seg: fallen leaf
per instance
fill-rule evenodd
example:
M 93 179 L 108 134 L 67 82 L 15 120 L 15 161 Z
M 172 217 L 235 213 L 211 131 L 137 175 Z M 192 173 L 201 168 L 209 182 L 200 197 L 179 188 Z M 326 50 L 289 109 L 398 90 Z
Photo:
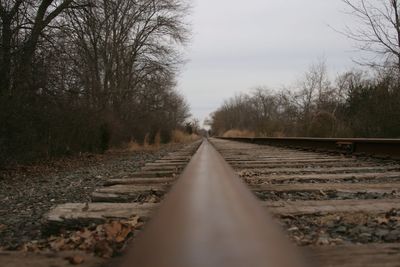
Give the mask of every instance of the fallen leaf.
M 125 240 L 131 231 L 130 227 L 124 226 L 115 238 L 115 241 L 118 243 L 125 241 Z
M 83 231 L 81 231 L 77 232 L 77 234 L 80 238 L 85 239 L 90 238 L 92 236 L 92 232 L 89 230 L 85 228 Z
M 28 252 L 29 248 L 28 249 L 28 244 L 23 244 L 19 249 L 19 251 L 24 252 Z
M 115 239 L 121 231 L 122 229 L 122 224 L 119 222 L 114 221 L 109 224 L 105 225 L 104 228 L 107 238 L 107 240 L 111 241 Z
M 123 222 L 133 227 L 135 227 L 139 222 L 140 217 L 138 216 L 134 216 L 129 219 L 129 220 Z
M 332 238 L 334 239 L 330 239 L 331 243 L 333 243 L 337 245 L 338 244 L 342 244 L 344 242 L 343 239 L 337 238 Z
M 83 238 L 78 234 L 73 234 L 69 239 L 72 243 L 77 244 L 81 243 Z
M 324 196 L 328 196 L 327 195 L 323 190 L 319 190 L 319 193 Z
M 101 257 L 106 258 L 110 258 L 113 254 L 113 250 L 105 240 L 100 240 L 102 241 L 97 242 L 94 249 L 95 254 Z
M 67 259 L 69 263 L 73 265 L 77 265 L 81 264 L 85 261 L 83 257 L 78 255 L 74 255 L 76 256 L 66 257 L 66 261 Z
M 147 197 L 146 198 L 144 202 L 151 203 L 155 203 L 159 202 L 159 198 L 154 195 L 151 195 Z
M 117 221 L 111 221 L 101 225 L 93 226 L 77 231 L 67 231 L 59 236 L 51 236 L 46 239 L 38 241 L 32 241 L 21 246 L 21 251 L 30 252 L 49 251 L 47 250 L 55 251 L 78 250 L 84 251 L 88 253 L 93 253 L 104 258 L 110 258 L 117 252 L 121 251 L 126 247 L 126 243 L 130 240 L 134 231 L 143 225 L 139 216 L 134 216 L 127 220 Z M 70 259 L 78 263 L 75 264 L 79 264 L 80 260 Z
M 62 250 L 65 245 L 65 240 L 64 238 L 60 238 L 60 239 L 54 241 L 50 243 L 50 248 L 56 251 L 58 251 Z
M 25 252 L 36 252 L 40 251 L 41 248 L 39 244 L 35 242 L 32 242 L 25 244 L 21 246 L 19 250 Z

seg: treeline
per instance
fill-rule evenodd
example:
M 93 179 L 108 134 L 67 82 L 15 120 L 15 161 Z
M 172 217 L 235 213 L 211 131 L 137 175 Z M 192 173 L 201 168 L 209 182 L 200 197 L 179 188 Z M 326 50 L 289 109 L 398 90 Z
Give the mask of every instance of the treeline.
M 189 113 L 189 108 L 183 97 L 175 90 L 175 77 L 182 60 L 179 50 L 188 38 L 188 28 L 185 22 L 188 6 L 185 0 L 14 0 L 0 2 L 0 162 L 12 160 L 29 160 L 39 157 L 86 151 L 101 152 L 110 146 L 133 140 L 139 143 L 159 135 L 163 141 L 168 141 L 173 129 L 182 126 Z
M 354 18 L 354 24 L 346 27 L 342 34 L 355 42 L 363 53 L 360 63 L 365 66 L 369 66 L 370 74 L 355 70 L 340 75 L 332 82 L 328 77 L 326 67 L 323 62 L 314 65 L 308 70 L 300 83 L 292 88 L 281 90 L 269 90 L 259 89 L 250 94 L 239 95 L 225 102 L 213 115 L 210 123 L 214 134 L 221 135 L 232 129 L 237 129 L 236 134 L 247 129 L 247 134 L 266 136 L 346 137 L 400 137 L 400 37 L 400 4 L 399 0 L 385 1 L 351 0 L 342 0 L 348 14 Z
M 292 88 L 279 90 L 257 89 L 251 93 L 238 95 L 226 101 L 217 111 L 212 114 L 211 123 L 212 132 L 216 135 L 223 135 L 230 130 L 246 131 L 258 136 L 285 137 L 297 137 L 301 136 L 312 137 L 377 137 L 400 138 L 400 89 L 398 72 L 392 68 L 382 70 L 373 75 L 369 75 L 361 71 L 352 71 L 341 74 L 332 82 L 328 77 L 325 64 L 321 62 L 312 66 L 298 85 Z

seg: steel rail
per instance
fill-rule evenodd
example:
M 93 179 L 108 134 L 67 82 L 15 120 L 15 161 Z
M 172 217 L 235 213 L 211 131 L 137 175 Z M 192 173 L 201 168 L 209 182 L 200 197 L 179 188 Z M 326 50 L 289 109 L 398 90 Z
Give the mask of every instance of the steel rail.
M 140 236 L 136 239 L 121 260 L 118 266 L 123 267 L 137 266 L 144 267 L 218 267 L 224 266 L 235 267 L 249 266 L 254 267 L 293 267 L 308 266 L 298 251 L 286 238 L 282 231 L 260 205 L 258 201 L 236 175 L 232 169 L 208 141 L 204 141 L 164 201 L 162 205 Z
M 375 156 L 391 157 L 393 158 L 400 159 L 400 139 L 360 138 L 309 138 L 303 137 L 295 138 L 297 137 L 287 138 L 259 137 L 255 138 L 237 137 L 219 137 L 217 138 L 228 140 L 260 144 L 286 146 L 298 148 L 320 149 L 323 150 L 359 154 L 363 154 Z

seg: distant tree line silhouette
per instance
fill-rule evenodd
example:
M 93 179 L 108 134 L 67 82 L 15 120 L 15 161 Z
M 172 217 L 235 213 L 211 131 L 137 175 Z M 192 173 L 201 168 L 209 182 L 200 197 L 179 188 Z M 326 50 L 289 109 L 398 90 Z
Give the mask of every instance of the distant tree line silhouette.
M 274 90 L 259 88 L 248 94 L 240 94 L 228 100 L 212 114 L 210 123 L 213 134 L 222 135 L 230 130 L 246 131 L 258 136 L 285 137 L 370 137 L 400 138 L 400 92 L 397 71 L 393 72 L 391 68 L 379 72 L 373 75 L 369 75 L 364 72 L 355 70 L 344 73 L 338 76 L 335 82 L 331 82 L 328 77 L 324 62 L 312 66 L 298 85 L 290 89 Z
M 288 89 L 275 91 L 263 89 L 257 89 L 253 93 L 238 95 L 226 101 L 218 110 L 214 112 L 209 123 L 214 134 L 221 135 L 230 130 L 242 131 L 261 136 L 295 136 L 318 137 L 375 137 L 400 138 L 400 4 L 398 0 L 382 1 L 360 0 L 341 0 L 355 20 L 353 27 L 346 27 L 342 34 L 357 42 L 359 50 L 366 52 L 370 57 L 360 59 L 358 63 L 369 68 L 367 72 L 359 70 L 354 70 L 341 74 L 332 82 L 328 77 L 325 62 L 320 62 L 311 66 L 300 83 L 292 88 Z

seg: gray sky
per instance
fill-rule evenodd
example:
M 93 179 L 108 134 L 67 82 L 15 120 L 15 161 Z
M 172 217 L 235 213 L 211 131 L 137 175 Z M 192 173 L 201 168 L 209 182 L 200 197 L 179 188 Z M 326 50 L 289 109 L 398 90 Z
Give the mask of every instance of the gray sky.
M 178 78 L 178 88 L 185 95 L 191 106 L 193 116 L 203 121 L 206 116 L 217 108 L 223 101 L 239 92 L 246 92 L 257 86 L 266 86 L 273 89 L 292 84 L 301 78 L 310 65 L 322 57 L 326 59 L 329 71 L 333 75 L 349 69 L 355 65 L 351 60 L 356 55 L 354 43 L 332 29 L 343 29 L 345 25 L 351 26 L 352 22 L 351 17 L 343 13 L 345 7 L 341 0 L 250 0 L 244 1 L 222 0 L 195 0 L 191 18 L 193 33 L 193 40 L 187 51 L 188 63 Z

